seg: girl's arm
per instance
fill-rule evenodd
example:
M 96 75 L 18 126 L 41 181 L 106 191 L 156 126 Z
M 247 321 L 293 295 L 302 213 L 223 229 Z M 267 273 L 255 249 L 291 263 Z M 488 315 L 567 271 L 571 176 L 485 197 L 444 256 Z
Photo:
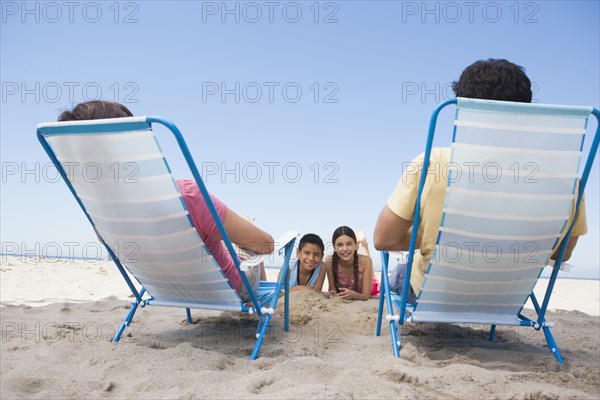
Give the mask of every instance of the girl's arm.
M 364 300 L 370 299 L 371 295 L 372 287 L 372 282 L 373 272 L 372 261 L 370 257 L 363 256 L 365 257 L 359 257 L 359 261 L 364 260 L 363 280 L 362 289 L 362 295 L 367 297 Z
M 371 298 L 372 280 L 373 273 L 372 264 L 370 257 L 359 255 L 359 268 L 363 267 L 362 268 L 363 273 L 362 292 L 360 293 L 354 291 L 349 289 L 343 289 L 340 291 L 340 295 L 343 299 L 352 300 L 360 300 L 364 301 Z
M 334 280 L 332 268 L 332 260 L 331 256 L 328 256 L 324 262 L 324 266 L 326 270 L 326 272 L 329 288 L 329 292 L 333 294 L 337 294 L 337 291 L 334 284 Z

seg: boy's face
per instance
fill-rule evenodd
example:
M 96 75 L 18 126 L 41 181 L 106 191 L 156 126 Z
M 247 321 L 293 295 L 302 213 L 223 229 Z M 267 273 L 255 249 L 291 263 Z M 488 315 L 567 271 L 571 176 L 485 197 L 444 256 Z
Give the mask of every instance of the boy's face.
M 323 258 L 323 253 L 318 245 L 310 243 L 306 243 L 302 248 L 297 250 L 297 257 L 299 261 L 299 267 L 304 270 L 313 271 L 321 262 Z

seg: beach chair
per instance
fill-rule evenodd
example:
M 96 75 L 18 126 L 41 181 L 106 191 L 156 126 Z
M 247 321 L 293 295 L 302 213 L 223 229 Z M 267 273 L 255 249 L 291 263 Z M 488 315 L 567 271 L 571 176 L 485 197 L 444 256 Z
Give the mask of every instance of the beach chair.
M 279 251 L 284 253 L 281 276 L 278 282 L 260 282 L 258 292 L 253 291 L 245 272 L 272 256 L 252 257 L 242 263 L 236 254 L 181 133 L 175 125 L 163 119 L 154 117 L 132 117 L 98 120 L 45 123 L 38 125 L 37 134 L 40 142 L 74 196 L 135 297 L 130 310 L 112 342 L 118 342 L 123 331 L 131 322 L 138 307 L 155 305 L 185 308 L 188 322 L 192 323 L 190 309 L 195 308 L 257 314 L 258 320 L 255 345 L 250 358 L 255 359 L 258 355 L 282 289 L 285 297 L 284 328 L 287 332 L 289 324 L 288 287 L 287 273 L 296 233 L 290 232 L 276 242 Z M 205 246 L 194 226 L 153 130 L 153 124 L 163 125 L 172 132 L 218 228 L 224 243 L 231 255 L 251 298 L 251 303 L 244 303 Z M 128 273 L 142 286 L 139 291 Z
M 458 98 L 443 103 L 434 112 L 431 118 L 422 171 L 427 171 L 438 114 L 448 105 L 456 105 L 456 112 L 444 208 L 436 245 L 415 305 L 407 305 L 407 296 L 419 225 L 422 191 L 428 174 L 421 174 L 419 183 L 402 297 L 389 291 L 388 266 L 390 253 L 382 251 L 382 292 L 380 297 L 376 333 L 380 335 L 385 298 L 394 356 L 400 357 L 400 327 L 406 322 L 491 324 L 489 340 L 493 340 L 496 326 L 501 324 L 528 327 L 543 331 L 550 351 L 562 365 L 563 360 L 550 330 L 553 325 L 544 318 L 571 231 L 572 224 L 562 242 L 541 304 L 533 293 L 533 289 L 559 240 L 561 232 L 565 229 L 575 196 L 577 212 L 598 147 L 600 136 L 600 126 L 596 131 L 577 187 L 579 169 L 588 117 L 591 113 L 600 121 L 600 111 L 591 108 L 492 101 Z M 523 315 L 522 309 L 529 298 L 538 317 L 531 319 Z

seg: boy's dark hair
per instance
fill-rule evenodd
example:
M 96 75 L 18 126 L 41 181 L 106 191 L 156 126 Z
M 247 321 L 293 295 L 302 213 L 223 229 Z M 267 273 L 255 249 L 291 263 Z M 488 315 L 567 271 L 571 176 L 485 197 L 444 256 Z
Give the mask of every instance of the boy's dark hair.
M 59 115 L 58 120 L 59 121 L 90 120 L 114 118 L 131 117 L 133 115 L 129 109 L 120 103 L 100 100 L 95 100 L 81 103 L 74 107 L 72 111 L 65 111 Z
M 322 240 L 319 236 L 315 234 L 309 233 L 310 234 L 305 234 L 300 240 L 298 247 L 299 251 L 300 250 L 307 244 L 313 244 L 319 247 L 320 248 L 322 253 L 324 253 L 324 244 Z
M 462 73 L 458 81 L 454 81 L 452 87 L 457 97 L 461 97 L 494 100 L 520 102 L 530 103 L 532 99 L 531 82 L 525 73 L 525 69 L 504 59 L 489 59 L 487 60 L 479 60 L 467 67 Z

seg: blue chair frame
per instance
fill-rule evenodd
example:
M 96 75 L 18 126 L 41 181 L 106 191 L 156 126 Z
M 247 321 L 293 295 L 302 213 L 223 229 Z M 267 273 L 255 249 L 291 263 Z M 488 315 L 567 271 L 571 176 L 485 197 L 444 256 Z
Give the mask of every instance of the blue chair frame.
M 144 128 L 151 129 L 154 123 L 165 126 L 174 136 L 196 183 L 207 205 L 212 217 L 242 279 L 244 285 L 249 293 L 253 308 L 241 303 L 239 312 L 255 313 L 259 316 L 259 320 L 256 333 L 257 339 L 250 357 L 251 361 L 257 358 L 271 319 L 272 313 L 275 309 L 282 289 L 284 290 L 284 330 L 289 331 L 289 283 L 287 278 L 289 269 L 289 263 L 296 238 L 291 239 L 283 248 L 284 260 L 279 280 L 275 285 L 269 285 L 273 289 L 273 294 L 261 302 L 257 296 L 245 274 L 240 268 L 241 262 L 236 252 L 212 201 L 187 145 L 179 129 L 171 122 L 160 117 L 146 116 L 145 121 L 133 122 L 125 122 L 119 125 L 124 131 L 131 130 L 138 130 Z M 143 287 L 138 291 L 118 257 L 107 244 L 102 237 L 98 236 L 126 282 L 135 299 L 123 322 L 111 342 L 117 343 L 125 329 L 130 325 L 138 307 L 144 307 L 151 304 L 154 298 L 142 299 L 146 291 Z M 94 223 L 47 140 L 45 135 L 56 135 L 73 133 L 72 128 L 65 126 L 59 127 L 37 128 L 37 136 L 39 141 L 94 229 L 96 228 Z M 86 133 L 93 134 L 98 132 L 98 125 L 91 124 L 87 127 L 77 126 L 77 133 Z M 188 323 L 192 323 L 190 308 L 186 308 L 186 318 Z M 267 309 L 271 312 L 263 312 Z M 269 307 L 265 308 L 268 303 Z
M 384 297 L 387 304 L 388 315 L 392 316 L 394 304 L 399 310 L 399 316 L 388 318 L 389 322 L 393 353 L 395 357 L 400 358 L 400 345 L 401 347 L 400 328 L 407 319 L 407 299 L 420 220 L 421 196 L 428 173 L 421 173 L 417 195 L 408 255 L 406 275 L 403 285 L 403 292 L 400 300 L 393 300 L 389 286 L 388 270 L 389 254 L 386 250 L 381 252 L 382 267 L 381 288 L 376 329 L 376 335 L 380 337 Z M 555 357 L 560 365 L 563 365 L 563 358 L 545 319 L 546 312 L 559 270 L 562 264 L 563 259 L 579 207 L 600 142 L 600 110 L 594 108 L 591 113 L 596 117 L 598 124 L 583 172 L 580 180 L 575 214 L 573 221 L 560 245 L 559 250 L 542 303 L 540 304 L 533 292 L 529 295 L 538 316 L 536 320 L 532 320 L 519 313 L 520 326 L 529 326 L 538 331 L 542 330 L 545 336 L 549 350 Z M 438 106 L 432 114 L 430 121 L 422 171 L 428 171 L 433 141 L 438 117 L 441 111 L 448 106 L 457 104 L 459 99 L 451 99 Z M 488 340 L 493 341 L 496 326 L 492 324 Z

